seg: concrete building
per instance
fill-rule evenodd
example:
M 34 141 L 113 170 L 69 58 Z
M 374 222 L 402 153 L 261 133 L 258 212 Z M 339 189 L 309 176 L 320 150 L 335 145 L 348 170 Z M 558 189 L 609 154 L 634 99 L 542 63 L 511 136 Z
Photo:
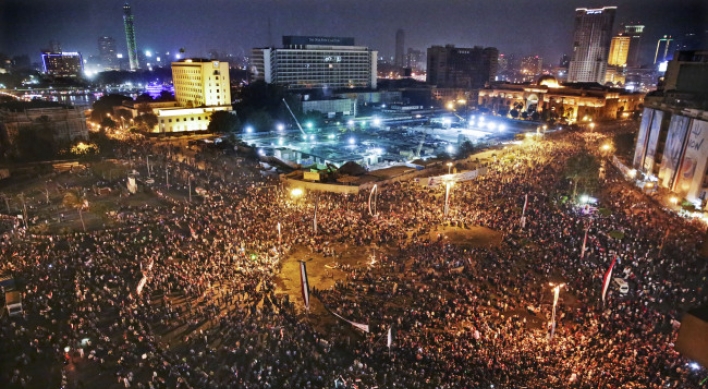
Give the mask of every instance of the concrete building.
M 665 188 L 692 202 L 699 207 L 705 207 L 708 196 L 708 51 L 678 51 L 668 65 L 664 81 L 658 90 L 647 95 L 633 160 L 632 165 L 639 173 L 638 178 L 644 181 L 655 182 L 661 187 Z
M 123 7 L 124 15 L 123 14 L 124 28 L 125 32 L 128 55 L 129 65 L 131 71 L 139 70 L 139 64 L 136 41 L 135 35 L 134 22 L 134 17 L 130 5 L 126 2 Z
M 309 99 L 301 101 L 302 109 L 302 113 L 317 112 L 322 114 L 323 118 L 332 119 L 348 119 L 356 117 L 357 99 L 355 98 L 336 98 L 334 99 L 327 99 L 319 100 Z
M 231 105 L 229 70 L 227 62 L 214 61 L 205 59 L 185 59 L 172 63 L 172 68 L 173 82 L 176 100 L 180 106 L 189 108 L 193 107 Z
M 471 48 L 456 48 L 453 44 L 445 46 L 433 46 L 427 49 L 427 75 L 426 82 L 439 88 L 479 88 L 494 80 L 498 70 L 499 51 L 492 47 L 485 48 L 478 46 Z
M 608 56 L 611 42 L 613 25 L 617 6 L 607 6 L 597 9 L 577 8 L 575 14 L 575 26 L 573 40 L 573 52 L 569 66 L 568 77 L 568 82 L 591 82 L 604 83 Z
M 66 77 L 77 78 L 82 76 L 83 72 L 83 60 L 81 54 L 77 52 L 52 52 L 46 51 L 42 53 L 42 59 L 43 71 L 48 75 L 56 77 Z
M 54 140 L 58 143 L 68 143 L 79 139 L 83 140 L 88 139 L 88 130 L 84 113 L 80 108 L 70 107 L 31 108 L 31 103 L 26 103 L 27 107 L 23 108 L 22 107 L 10 109 L 6 108 L 0 108 L 0 139 L 8 143 L 8 147 L 12 146 L 19 133 L 25 130 L 35 130 L 50 131 Z
M 377 84 L 377 52 L 364 47 L 354 45 L 354 38 L 299 36 L 283 36 L 283 48 L 257 48 L 252 50 L 252 58 L 251 63 L 256 79 L 271 83 L 283 85 L 292 90 L 315 89 L 328 89 L 333 90 L 359 88 L 375 89 Z

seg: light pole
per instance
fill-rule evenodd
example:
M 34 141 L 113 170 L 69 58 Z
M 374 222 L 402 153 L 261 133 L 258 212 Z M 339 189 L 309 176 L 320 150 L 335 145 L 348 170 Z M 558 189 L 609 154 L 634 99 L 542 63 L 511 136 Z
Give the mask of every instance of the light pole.
M 452 185 L 452 181 L 447 181 L 446 184 L 445 200 L 444 211 L 444 216 L 447 217 L 449 213 L 449 197 L 450 189 Z
M 554 298 L 553 303 L 551 323 L 551 329 L 550 333 L 549 340 L 552 339 L 555 331 L 556 323 L 556 314 L 557 304 L 559 297 L 560 288 L 566 285 L 563 283 L 557 284 L 549 283 L 554 293 Z
M 188 187 L 189 201 L 191 204 L 192 200 L 192 196 L 191 183 L 192 176 L 190 174 L 188 177 Z
M 448 170 L 448 174 L 451 174 L 451 167 L 453 166 L 452 162 L 448 162 L 447 164 Z

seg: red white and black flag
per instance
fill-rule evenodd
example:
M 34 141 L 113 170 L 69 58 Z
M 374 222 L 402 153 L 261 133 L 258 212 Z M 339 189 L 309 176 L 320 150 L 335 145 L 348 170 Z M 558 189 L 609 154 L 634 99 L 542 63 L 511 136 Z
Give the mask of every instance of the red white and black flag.
M 301 283 L 301 290 L 306 309 L 309 312 L 309 283 L 307 277 L 306 266 L 305 262 L 301 261 L 300 263 Z
M 611 280 L 612 271 L 617 259 L 616 255 L 612 261 L 609 267 L 604 276 L 603 280 L 602 299 L 603 304 L 604 306 L 606 295 L 606 293 L 609 287 Z

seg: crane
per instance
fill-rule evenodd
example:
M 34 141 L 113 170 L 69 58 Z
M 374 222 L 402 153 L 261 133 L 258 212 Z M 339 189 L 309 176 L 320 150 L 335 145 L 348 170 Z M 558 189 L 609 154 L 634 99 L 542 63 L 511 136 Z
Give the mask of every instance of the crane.
M 303 135 L 307 136 L 307 135 L 300 124 L 298 120 L 291 109 L 287 102 L 285 98 L 282 99 L 282 100 L 289 112 L 292 116 L 297 126 Z

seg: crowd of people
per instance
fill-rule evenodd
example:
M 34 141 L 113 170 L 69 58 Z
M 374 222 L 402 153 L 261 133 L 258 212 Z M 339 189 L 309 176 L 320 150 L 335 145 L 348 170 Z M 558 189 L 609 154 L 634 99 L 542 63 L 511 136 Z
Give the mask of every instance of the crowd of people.
M 585 138 L 573 133 L 504 150 L 484 178 L 455 184 L 449 197 L 449 214 L 444 213 L 444 187 L 428 187 L 408 182 L 380 186 L 375 215 L 368 213 L 368 192 L 355 195 L 320 193 L 293 199 L 278 181 L 246 166 L 230 171 L 206 158 L 201 167 L 180 163 L 172 182 L 183 187 L 188 176 L 209 181 L 209 192 L 219 195 L 222 201 L 181 201 L 161 191 L 162 206 L 123 206 L 116 216 L 120 227 L 64 235 L 16 236 L 0 244 L 0 265 L 23 285 L 25 317 L 0 319 L 0 351 L 7 356 L 0 379 L 10 387 L 40 387 L 236 388 L 699 388 L 706 369 L 696 370 L 672 348 L 678 332 L 674 324 L 685 310 L 708 302 L 705 287 L 708 267 L 698 252 L 705 230 L 650 203 L 633 208 L 641 198 L 618 174 L 608 173 L 597 194 L 608 215 L 580 212 L 571 195 L 575 185 L 566 178 L 566 161 L 585 150 Z M 298 260 L 288 255 L 299 246 L 337 260 L 343 250 L 373 246 L 382 249 L 375 263 L 341 271 L 333 288 L 319 288 L 313 279 L 311 297 L 345 319 L 370 325 L 366 334 L 342 325 L 323 330 L 312 324 L 301 298 L 279 287 L 283 262 Z M 460 230 L 479 225 L 499 233 L 499 242 L 481 246 L 457 245 L 444 238 L 451 225 Z M 628 280 L 631 290 L 626 296 L 611 287 L 602 303 L 602 277 L 614 257 L 618 258 L 615 272 Z M 563 282 L 554 334 L 549 331 L 552 294 L 548 282 Z M 215 181 L 209 167 L 222 170 Z M 526 197 L 525 223 L 519 222 Z M 581 257 L 585 231 L 589 239 Z M 622 231 L 622 238 L 612 237 L 612 231 Z

